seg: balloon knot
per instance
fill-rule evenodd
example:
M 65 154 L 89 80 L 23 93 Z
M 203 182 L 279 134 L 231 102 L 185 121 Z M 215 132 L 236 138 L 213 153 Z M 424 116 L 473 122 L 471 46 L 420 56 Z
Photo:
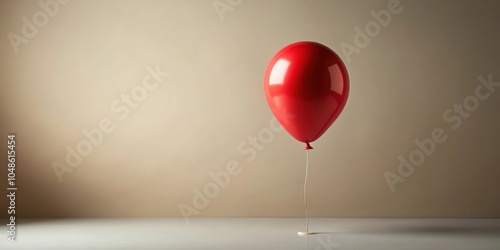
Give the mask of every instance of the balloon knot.
M 314 148 L 307 142 L 305 146 L 305 150 L 309 150 Z

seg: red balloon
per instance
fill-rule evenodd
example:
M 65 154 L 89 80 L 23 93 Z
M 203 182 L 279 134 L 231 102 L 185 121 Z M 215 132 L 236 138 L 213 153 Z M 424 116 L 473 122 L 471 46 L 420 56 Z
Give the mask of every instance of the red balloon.
M 280 50 L 271 60 L 265 72 L 264 87 L 267 102 L 276 118 L 290 135 L 299 141 L 306 143 L 306 149 L 311 149 L 310 143 L 318 139 L 331 125 L 338 118 L 346 103 L 349 90 L 349 82 L 348 75 L 345 65 L 336 53 L 324 45 L 314 42 L 298 42 L 289 45 Z

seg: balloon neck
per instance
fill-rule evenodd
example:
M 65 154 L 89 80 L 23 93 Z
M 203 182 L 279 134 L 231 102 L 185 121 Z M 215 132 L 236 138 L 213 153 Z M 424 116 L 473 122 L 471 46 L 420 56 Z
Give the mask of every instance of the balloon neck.
M 305 150 L 309 150 L 314 148 L 307 142 L 305 146 Z

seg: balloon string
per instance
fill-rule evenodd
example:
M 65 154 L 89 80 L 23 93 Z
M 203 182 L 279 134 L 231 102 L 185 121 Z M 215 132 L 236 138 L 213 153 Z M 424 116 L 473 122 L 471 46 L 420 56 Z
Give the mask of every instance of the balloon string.
M 308 231 L 309 225 L 308 209 L 307 202 L 307 192 L 306 194 L 307 188 L 308 170 L 309 154 L 309 150 L 306 150 L 306 166 L 305 171 L 304 190 L 304 203 L 306 219 L 306 233 L 309 233 L 309 229 Z

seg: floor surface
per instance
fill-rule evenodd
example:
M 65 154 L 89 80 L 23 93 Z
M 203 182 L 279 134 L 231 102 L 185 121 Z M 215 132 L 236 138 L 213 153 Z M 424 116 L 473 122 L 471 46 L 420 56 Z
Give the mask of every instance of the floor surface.
M 490 249 L 500 249 L 500 219 L 482 220 L 463 219 L 310 219 L 310 230 L 320 234 L 299 237 L 296 232 L 305 230 L 305 219 L 234 219 L 230 218 L 218 219 L 191 219 L 188 224 L 184 219 L 152 219 L 88 219 L 19 221 L 17 227 L 17 243 L 8 242 L 5 230 L 0 233 L 0 249 L 25 249 L 70 250 L 83 249 L 87 250 L 100 249 L 106 250 L 117 249 L 123 250 L 130 249 L 146 250 L 151 249 L 202 249 L 206 250 L 239 249 L 280 249 L 295 250 L 364 249 L 368 250 L 383 249 L 387 250 L 424 249 L 465 249 L 469 250 Z

